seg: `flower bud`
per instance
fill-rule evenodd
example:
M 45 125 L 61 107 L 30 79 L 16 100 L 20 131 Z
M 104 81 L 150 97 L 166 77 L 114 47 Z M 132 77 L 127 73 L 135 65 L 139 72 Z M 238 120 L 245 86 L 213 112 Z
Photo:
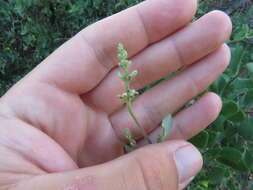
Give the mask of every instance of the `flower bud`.
M 135 70 L 130 74 L 131 79 L 132 79 L 137 76 L 138 72 L 139 71 Z
M 128 96 L 132 99 L 134 99 L 139 93 L 135 90 L 130 90 L 128 94 Z
M 122 60 L 119 64 L 120 67 L 124 69 L 127 69 L 129 64 L 129 61 L 125 60 Z
M 118 47 L 118 58 L 119 60 L 123 60 L 127 59 L 128 55 L 127 51 L 125 50 L 123 44 L 119 44 Z

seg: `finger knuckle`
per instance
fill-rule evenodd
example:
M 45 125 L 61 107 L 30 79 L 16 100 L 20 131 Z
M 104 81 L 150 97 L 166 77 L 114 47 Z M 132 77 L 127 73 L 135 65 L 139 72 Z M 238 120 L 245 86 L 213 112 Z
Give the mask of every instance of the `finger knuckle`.
M 160 159 L 159 156 L 152 155 L 148 153 L 149 154 L 144 154 L 140 157 L 136 157 L 135 159 L 136 165 L 137 163 L 138 172 L 140 173 L 141 181 L 142 185 L 144 190 L 151 190 L 155 189 L 160 190 L 164 190 L 168 189 L 167 178 L 167 176 L 165 170 L 164 162 L 161 161 L 161 157 Z

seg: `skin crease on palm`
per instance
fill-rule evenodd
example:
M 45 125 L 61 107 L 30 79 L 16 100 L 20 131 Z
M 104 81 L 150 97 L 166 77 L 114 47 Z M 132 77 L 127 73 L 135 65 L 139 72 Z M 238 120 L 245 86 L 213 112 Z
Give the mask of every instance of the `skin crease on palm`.
M 119 42 L 123 43 L 129 53 L 129 58 L 135 63 L 132 67 L 140 72 L 132 84 L 133 89 L 139 89 L 180 68 L 185 67 L 182 71 L 169 80 L 163 82 L 137 98 L 133 104 L 133 109 L 141 124 L 153 139 L 162 131 L 158 126 L 164 116 L 177 111 L 180 107 L 207 88 L 226 68 L 230 59 L 230 50 L 224 43 L 230 36 L 232 26 L 229 17 L 219 11 L 212 11 L 193 23 L 190 23 L 196 11 L 197 4 L 196 0 L 148 0 L 135 6 L 96 23 L 84 29 L 54 52 L 26 76 L 9 90 L 0 100 L 0 190 L 101 190 L 131 190 L 175 190 L 182 189 L 195 176 L 202 166 L 202 160 L 196 149 L 185 140 L 197 134 L 215 120 L 221 110 L 221 102 L 219 97 L 212 93 L 206 94 L 193 105 L 177 113 L 173 119 L 173 127 L 167 141 L 163 143 L 144 146 L 146 144 L 120 100 L 115 97 L 124 91 L 123 83 L 115 74 L 120 70 L 117 66 L 117 51 L 116 47 Z M 123 132 L 126 127 L 131 129 L 134 136 L 142 147 L 138 150 L 125 155 L 119 142 L 124 140 Z M 190 165 L 183 162 L 185 153 L 188 159 L 196 160 Z M 181 155 L 181 161 L 176 160 Z

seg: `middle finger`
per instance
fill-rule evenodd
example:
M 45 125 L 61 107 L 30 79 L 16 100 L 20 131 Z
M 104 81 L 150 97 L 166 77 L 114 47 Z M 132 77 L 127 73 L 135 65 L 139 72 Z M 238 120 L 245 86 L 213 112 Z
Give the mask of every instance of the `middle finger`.
M 136 69 L 140 72 L 132 83 L 131 81 L 131 86 L 135 89 L 139 89 L 144 87 L 166 75 L 175 71 L 181 67 L 189 65 L 206 56 L 216 49 L 230 36 L 231 30 L 231 23 L 229 17 L 221 11 L 214 11 L 204 16 L 194 23 L 190 24 L 178 32 L 167 38 L 150 46 L 136 56 L 132 57 L 132 61 L 134 62 L 132 69 Z M 117 73 L 121 70 L 117 68 L 110 72 L 106 78 L 101 82 L 99 86 L 89 93 L 84 96 L 84 100 L 90 103 L 94 106 L 110 114 L 120 107 L 122 105 L 122 101 L 115 96 L 124 92 L 124 83 L 118 78 Z

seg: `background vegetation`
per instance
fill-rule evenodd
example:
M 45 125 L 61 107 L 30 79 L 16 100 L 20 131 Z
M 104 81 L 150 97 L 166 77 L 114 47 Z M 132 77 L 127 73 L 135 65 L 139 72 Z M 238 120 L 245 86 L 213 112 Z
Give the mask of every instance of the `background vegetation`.
M 248 190 L 253 189 L 253 120 L 253 72 L 253 15 L 252 0 L 200 0 L 199 10 L 198 11 L 197 18 L 212 9 L 221 9 L 231 16 L 234 26 L 233 35 L 228 43 L 232 51 L 232 61 L 226 72 L 207 90 L 216 92 L 222 97 L 224 104 L 222 112 L 219 118 L 206 130 L 190 140 L 199 147 L 204 156 L 205 164 L 204 169 L 187 189 L 202 190 L 211 189 L 218 190 Z M 11 86 L 47 56 L 57 47 L 76 33 L 81 29 L 95 21 L 110 15 L 141 1 L 142 0 L 27 0 L 0 0 L 0 97 Z

